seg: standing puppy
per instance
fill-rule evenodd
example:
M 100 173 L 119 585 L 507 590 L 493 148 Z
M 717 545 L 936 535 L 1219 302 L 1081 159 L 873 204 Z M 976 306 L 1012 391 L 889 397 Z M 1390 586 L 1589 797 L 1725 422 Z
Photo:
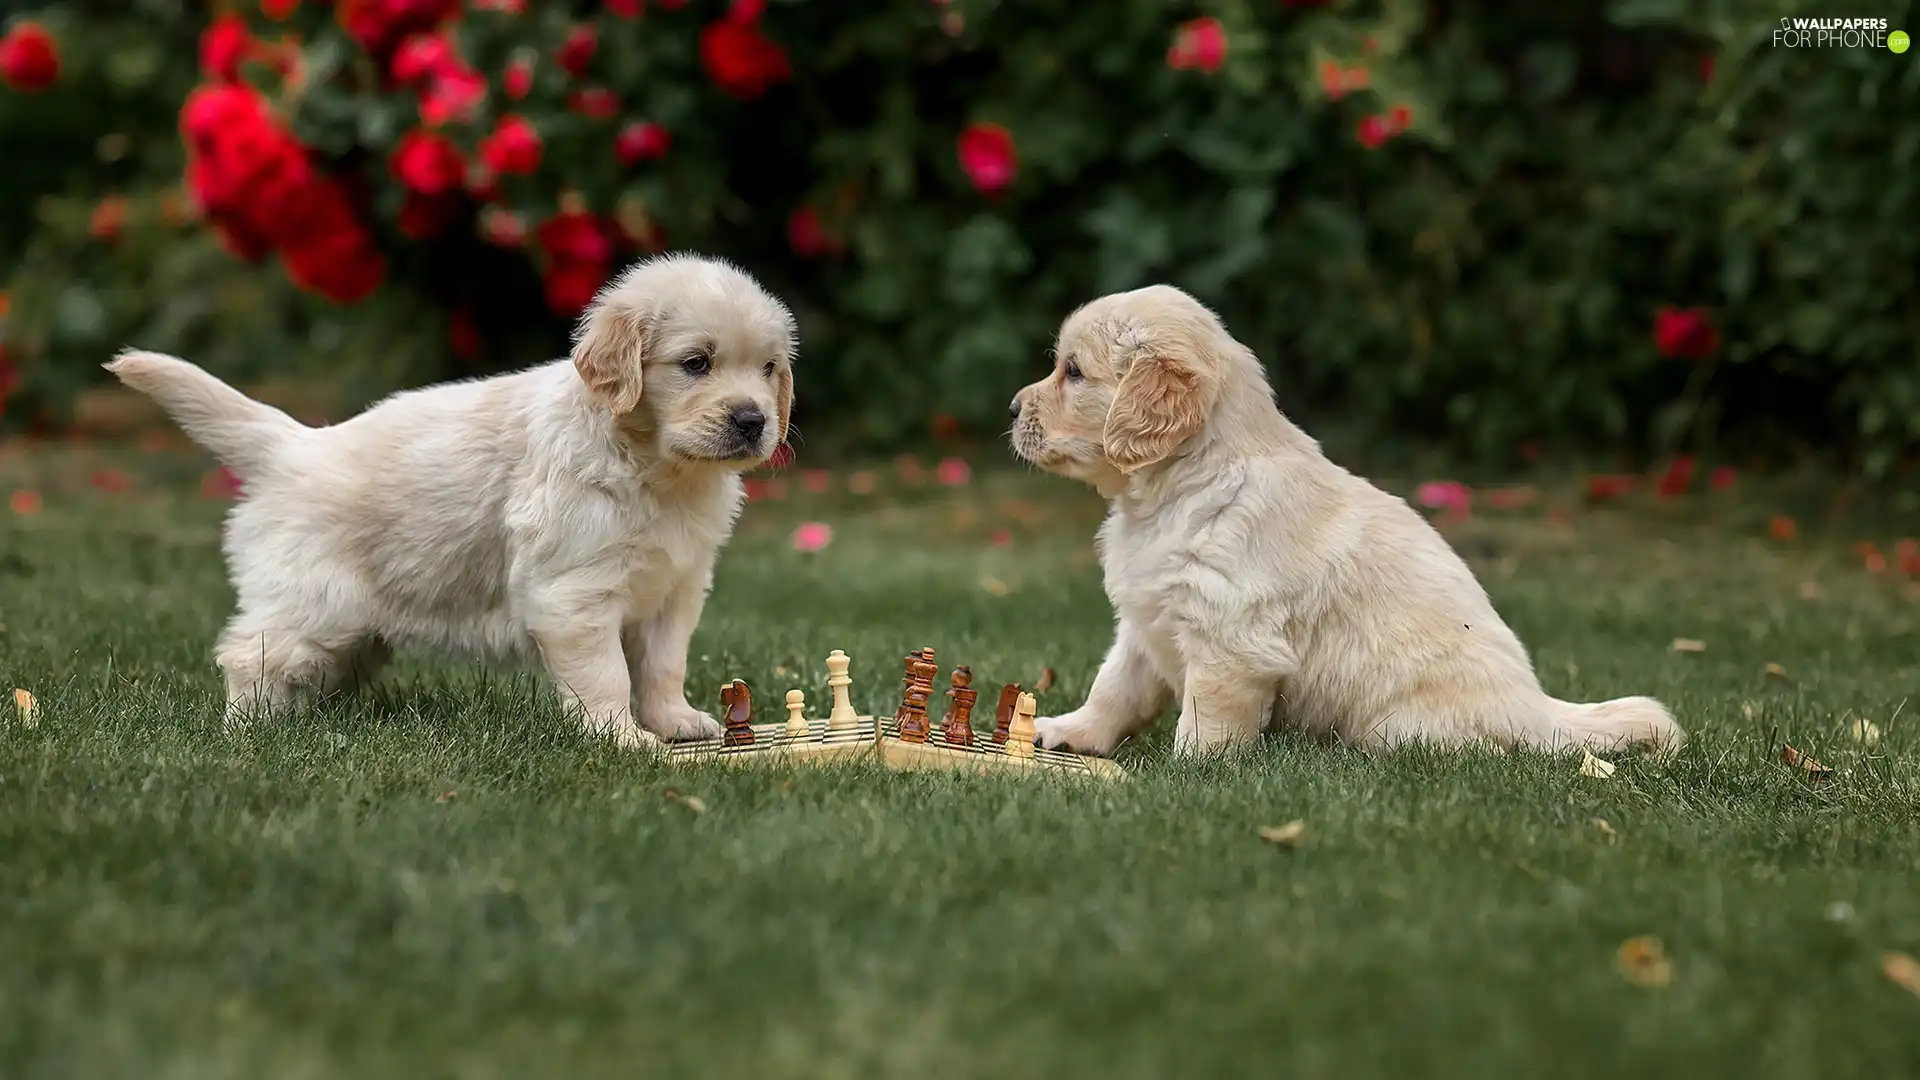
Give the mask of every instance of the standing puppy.
M 789 311 L 742 271 L 713 260 L 676 255 L 637 264 L 603 289 L 582 317 L 570 359 L 484 380 L 452 383 L 401 393 L 338 425 L 310 429 L 177 358 L 129 350 L 107 365 L 122 381 L 156 399 L 190 435 L 241 476 L 246 494 L 228 519 L 224 546 L 240 607 L 217 645 L 232 717 L 256 704 L 273 710 L 350 686 L 372 675 L 395 646 L 419 645 L 486 656 L 536 654 L 587 727 L 629 746 L 720 733 L 714 719 L 688 703 L 684 690 L 688 646 L 710 587 L 713 566 L 743 504 L 742 472 L 764 461 L 786 436 L 796 329 Z
M 1326 459 L 1314 441 L 1278 411 L 1260 363 L 1206 308 L 1176 288 L 1156 286 L 1095 299 L 1071 315 L 1060 330 L 1053 374 L 1021 391 L 1012 404 L 1014 447 L 1020 456 L 1046 470 L 1090 483 L 1111 501 L 1099 538 L 1107 592 L 1117 612 L 1117 635 L 1081 709 L 1035 722 L 1042 745 L 1104 754 L 1178 700 L 1177 752 L 1188 753 L 1254 738 L 1272 716 L 1378 751 L 1411 742 L 1605 748 L 1634 743 L 1671 749 L 1683 735 L 1661 703 L 1641 696 L 1585 705 L 1559 701 L 1542 692 L 1525 649 L 1499 617 L 1466 565 L 1427 522 L 1406 504 Z

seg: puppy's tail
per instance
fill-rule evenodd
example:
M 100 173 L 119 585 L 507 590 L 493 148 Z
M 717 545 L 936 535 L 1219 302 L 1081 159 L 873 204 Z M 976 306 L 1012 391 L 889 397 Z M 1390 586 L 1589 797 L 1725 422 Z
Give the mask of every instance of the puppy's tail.
M 152 398 L 165 409 L 189 436 L 244 478 L 267 463 L 279 447 L 296 434 L 310 430 L 280 410 L 250 398 L 191 363 L 165 354 L 129 349 L 104 366 L 124 383 Z
M 1548 741 L 1553 749 L 1581 746 L 1594 751 L 1616 750 L 1631 747 L 1644 747 L 1664 756 L 1677 752 L 1686 737 L 1666 706 L 1651 697 L 1634 696 L 1595 703 L 1573 703 L 1547 697 L 1548 714 L 1553 726 Z

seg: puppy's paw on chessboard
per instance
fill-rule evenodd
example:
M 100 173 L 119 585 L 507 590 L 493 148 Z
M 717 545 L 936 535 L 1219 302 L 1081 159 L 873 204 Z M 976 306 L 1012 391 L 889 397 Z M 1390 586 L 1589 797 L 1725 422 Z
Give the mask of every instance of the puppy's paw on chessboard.
M 705 740 L 722 736 L 723 726 L 712 716 L 682 701 L 675 703 L 660 704 L 650 708 L 644 706 L 641 713 L 642 721 L 651 732 L 663 739 L 674 742 Z
M 1124 729 L 1082 709 L 1055 717 L 1039 718 L 1034 721 L 1036 744 L 1046 749 L 1061 750 L 1103 756 L 1109 756 L 1124 738 Z

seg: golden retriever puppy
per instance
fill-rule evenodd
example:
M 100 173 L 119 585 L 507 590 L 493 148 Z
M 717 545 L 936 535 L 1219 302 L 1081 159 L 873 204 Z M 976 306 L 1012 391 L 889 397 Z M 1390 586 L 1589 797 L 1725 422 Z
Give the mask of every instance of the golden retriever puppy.
M 1012 441 L 1018 455 L 1045 470 L 1091 484 L 1111 502 L 1099 536 L 1105 586 L 1116 613 L 1116 637 L 1081 708 L 1035 722 L 1040 743 L 1103 755 L 1177 701 L 1176 752 L 1193 753 L 1253 739 L 1273 719 L 1379 751 L 1413 742 L 1607 748 L 1627 743 L 1676 748 L 1683 735 L 1663 705 L 1643 696 L 1585 705 L 1556 700 L 1542 691 L 1524 647 L 1500 618 L 1466 565 L 1424 518 L 1402 501 L 1327 460 L 1315 441 L 1281 414 L 1258 359 L 1206 308 L 1178 288 L 1155 286 L 1094 299 L 1064 320 L 1050 376 L 1021 390 L 1012 403 Z
M 509 374 L 403 392 L 336 426 L 309 428 L 176 357 L 129 350 L 107 365 L 122 381 L 156 399 L 190 435 L 241 476 L 246 491 L 227 521 L 224 546 L 239 605 L 217 647 L 232 718 L 259 707 L 272 711 L 355 685 L 372 675 L 393 647 L 422 646 L 493 658 L 536 656 L 587 728 L 630 746 L 720 733 L 715 719 L 688 703 L 684 688 L 689 640 L 701 615 L 715 562 L 743 503 L 742 472 L 766 460 L 786 435 L 797 330 L 789 309 L 731 264 L 677 255 L 637 263 L 602 289 L 580 320 L 570 358 Z

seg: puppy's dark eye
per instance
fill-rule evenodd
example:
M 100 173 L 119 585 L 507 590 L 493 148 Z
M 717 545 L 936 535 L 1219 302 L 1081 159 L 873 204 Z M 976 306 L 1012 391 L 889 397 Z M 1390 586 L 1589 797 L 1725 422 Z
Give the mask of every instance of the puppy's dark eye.
M 1082 372 L 1077 362 L 1072 361 L 1068 361 L 1065 367 L 1065 372 L 1066 378 L 1070 381 L 1080 381 L 1083 377 Z
M 682 359 L 680 365 L 685 372 L 696 377 L 703 377 L 710 373 L 712 365 L 711 358 L 703 353 L 693 353 Z
M 777 370 L 777 364 L 774 362 L 768 362 L 764 368 L 764 376 L 768 378 L 773 378 Z

